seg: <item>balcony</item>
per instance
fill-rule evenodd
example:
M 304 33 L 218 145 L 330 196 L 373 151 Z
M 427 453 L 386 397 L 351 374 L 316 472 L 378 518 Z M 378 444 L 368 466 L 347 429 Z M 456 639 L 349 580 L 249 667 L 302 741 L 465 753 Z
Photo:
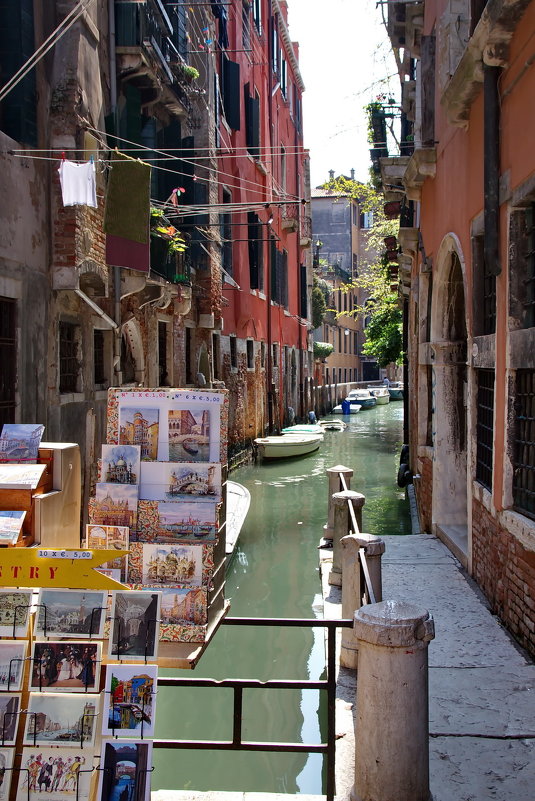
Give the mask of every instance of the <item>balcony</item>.
M 392 0 L 388 5 L 388 12 L 387 31 L 393 47 L 407 50 L 415 57 L 420 56 L 420 43 L 423 26 L 424 0 L 407 3 L 405 0 Z
M 310 247 L 312 240 L 312 221 L 310 215 L 302 215 L 300 219 L 300 247 Z
M 299 226 L 299 208 L 298 204 L 287 204 L 282 207 L 282 211 L 281 226 L 284 231 L 291 233 L 297 231 Z
M 434 178 L 436 171 L 436 147 L 416 147 L 414 152 L 408 162 L 403 178 L 403 184 L 405 187 L 407 198 L 414 201 L 419 201 L 421 196 L 421 188 L 424 182 L 428 178 Z
M 176 253 L 170 252 L 167 241 L 158 237 L 151 237 L 150 248 L 150 256 L 151 274 L 155 274 L 160 277 L 173 284 L 191 285 L 191 262 L 187 253 Z
M 404 188 L 402 180 L 409 162 L 410 156 L 392 156 L 380 158 L 381 181 L 386 202 L 400 200 L 404 195 Z

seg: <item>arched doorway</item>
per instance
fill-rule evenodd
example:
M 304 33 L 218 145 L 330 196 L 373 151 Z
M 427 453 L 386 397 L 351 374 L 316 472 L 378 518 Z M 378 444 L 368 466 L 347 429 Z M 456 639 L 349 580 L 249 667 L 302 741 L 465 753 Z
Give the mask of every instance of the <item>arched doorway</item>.
M 445 541 L 462 562 L 467 565 L 468 541 L 467 408 L 467 336 L 463 263 L 458 240 L 450 234 L 443 242 L 438 252 L 436 278 L 433 291 L 431 322 L 431 349 L 433 384 L 433 415 L 432 426 L 433 448 L 433 486 L 432 519 L 434 532 Z

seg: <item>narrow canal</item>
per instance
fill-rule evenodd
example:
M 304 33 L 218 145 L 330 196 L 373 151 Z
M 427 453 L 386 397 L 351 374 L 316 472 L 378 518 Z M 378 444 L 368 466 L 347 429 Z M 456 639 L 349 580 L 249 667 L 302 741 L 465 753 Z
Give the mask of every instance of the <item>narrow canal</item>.
M 402 439 L 403 407 L 398 401 L 343 418 L 350 423 L 344 432 L 326 432 L 320 451 L 299 459 L 254 464 L 235 471 L 230 478 L 247 486 L 251 493 L 251 507 L 240 536 L 237 550 L 227 574 L 226 596 L 231 602 L 231 616 L 321 618 L 321 590 L 318 571 L 318 545 L 326 519 L 328 490 L 326 469 L 341 464 L 354 470 L 351 488 L 364 494 L 363 530 L 377 535 L 410 533 L 410 516 L 404 490 L 398 488 L 396 482 Z M 153 789 L 296 793 L 323 794 L 325 790 L 321 755 L 194 750 L 166 751 L 157 749 L 154 753 Z M 195 671 L 194 677 L 278 679 L 322 679 L 324 664 L 323 629 L 316 629 L 221 626 Z M 319 691 L 308 691 L 253 689 L 244 692 L 243 738 L 248 740 L 317 743 L 324 740 L 325 709 Z M 159 692 L 156 738 L 188 739 L 232 739 L 232 691 L 228 689 L 167 689 Z M 166 671 L 167 675 L 189 675 L 189 671 Z

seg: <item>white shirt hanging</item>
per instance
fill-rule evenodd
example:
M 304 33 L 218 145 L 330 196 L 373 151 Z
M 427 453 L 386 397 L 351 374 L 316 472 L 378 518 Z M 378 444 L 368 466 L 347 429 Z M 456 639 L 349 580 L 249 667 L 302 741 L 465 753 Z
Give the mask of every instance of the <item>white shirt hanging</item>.
M 92 161 L 80 164 L 63 159 L 58 170 L 60 179 L 63 203 L 64 206 L 81 205 L 86 205 L 95 208 L 97 208 L 95 166 Z

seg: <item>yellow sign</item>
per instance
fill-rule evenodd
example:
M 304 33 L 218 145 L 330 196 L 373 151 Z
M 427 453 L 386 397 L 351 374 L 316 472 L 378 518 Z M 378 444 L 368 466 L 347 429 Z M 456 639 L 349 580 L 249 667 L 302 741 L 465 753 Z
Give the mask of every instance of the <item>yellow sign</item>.
M 109 549 L 89 550 L 44 549 L 31 547 L 29 548 L 3 548 L 0 552 L 0 587 L 34 587 L 107 590 L 128 589 L 123 584 L 94 569 L 109 561 L 127 555 L 130 551 Z

